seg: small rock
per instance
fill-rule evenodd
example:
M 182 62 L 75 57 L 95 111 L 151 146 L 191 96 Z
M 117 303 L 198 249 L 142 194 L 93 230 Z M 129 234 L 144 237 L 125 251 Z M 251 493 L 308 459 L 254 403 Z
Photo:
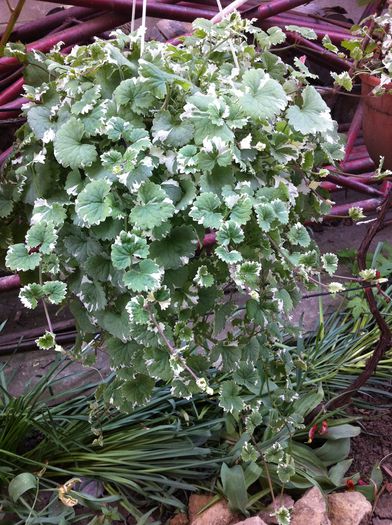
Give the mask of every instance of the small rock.
M 366 523 L 372 512 L 372 506 L 370 503 L 360 492 L 350 492 L 336 493 L 328 495 L 329 517 L 332 525 L 361 525 Z
M 196 519 L 198 514 L 213 498 L 213 496 L 206 494 L 192 494 L 189 499 L 188 504 L 188 512 L 189 520 L 191 523 Z
M 382 519 L 375 517 L 374 519 L 373 517 L 372 525 L 392 525 L 392 519 Z
M 169 525 L 187 525 L 189 524 L 189 520 L 187 515 L 184 513 L 179 513 L 175 515 L 169 520 Z
M 392 494 L 383 494 L 378 501 L 376 506 L 375 513 L 379 518 L 388 518 L 392 521 Z
M 238 522 L 238 517 L 233 513 L 229 509 L 226 501 L 220 500 L 207 509 L 192 520 L 191 521 L 191 525 L 229 525 Z
M 291 522 L 291 525 L 302 525 L 306 524 L 319 525 L 332 525 L 328 517 L 326 501 L 322 493 L 317 487 L 313 487 L 304 494 L 294 505 Z
M 234 525 L 267 525 L 260 517 L 256 516 L 254 517 L 248 518 L 245 520 L 237 523 Z
M 261 519 L 265 521 L 266 524 L 271 525 L 276 525 L 278 522 L 275 516 L 271 516 L 275 511 L 283 506 L 290 509 L 294 506 L 294 500 L 288 494 L 284 494 L 276 497 L 274 502 L 273 502 L 267 507 L 265 511 L 260 512 L 258 515 Z

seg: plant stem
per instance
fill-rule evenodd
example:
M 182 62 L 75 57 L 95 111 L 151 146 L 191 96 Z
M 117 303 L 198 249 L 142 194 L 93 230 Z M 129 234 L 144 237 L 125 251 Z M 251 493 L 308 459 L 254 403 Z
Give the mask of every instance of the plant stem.
M 181 362 L 184 367 L 193 378 L 196 382 L 200 379 L 190 367 L 186 364 L 185 359 L 179 352 L 177 352 L 174 346 L 167 337 L 151 311 L 147 306 L 146 308 L 149 314 L 151 320 L 165 344 L 171 355 L 179 358 Z
M 54 334 L 53 327 L 50 317 L 45 299 L 43 297 L 42 301 L 43 307 L 49 330 L 52 334 L 53 332 Z M 39 282 L 42 287 L 42 270 L 40 265 L 39 267 Z
M 16 6 L 12 11 L 11 9 L 11 14 L 9 19 L 5 30 L 1 38 L 0 43 L 0 56 L 4 56 L 4 50 L 7 43 L 21 12 L 25 3 L 25 0 L 19 0 Z

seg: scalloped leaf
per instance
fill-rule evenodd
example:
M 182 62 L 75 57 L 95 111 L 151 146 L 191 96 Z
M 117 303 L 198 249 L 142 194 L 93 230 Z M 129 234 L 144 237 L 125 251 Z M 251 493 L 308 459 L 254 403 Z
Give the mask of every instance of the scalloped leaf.
M 305 134 L 312 134 L 321 133 L 333 130 L 333 122 L 331 117 L 329 108 L 320 95 L 313 86 L 308 85 L 303 90 L 301 94 L 302 100 L 301 106 L 297 105 L 291 106 L 287 111 L 287 116 L 290 124 L 295 130 Z
M 144 259 L 148 257 L 149 253 L 149 248 L 145 239 L 129 232 L 122 231 L 116 239 L 114 244 L 112 246 L 111 255 L 111 259 L 114 267 L 118 269 L 125 269 L 129 267 L 139 259 Z
M 65 299 L 67 287 L 65 283 L 60 281 L 48 281 L 43 284 L 42 289 L 46 299 L 52 304 L 59 304 Z
M 160 285 L 162 279 L 163 273 L 162 269 L 153 261 L 149 259 L 145 259 L 133 267 L 124 274 L 123 279 L 124 284 L 130 289 L 135 292 L 143 292 L 156 290 Z
M 259 69 L 248 69 L 243 76 L 243 90 L 244 94 L 239 98 L 239 103 L 249 117 L 263 119 L 269 119 L 274 117 L 280 113 L 287 106 L 288 100 L 285 92 L 279 82 L 271 78 L 270 76 Z
M 29 249 L 33 249 L 37 248 L 40 253 L 47 254 L 52 253 L 55 248 L 57 239 L 57 233 L 53 224 L 42 221 L 33 225 L 28 231 L 26 235 L 26 244 Z
M 138 204 L 135 205 L 129 216 L 129 218 L 132 224 L 139 228 L 146 229 L 151 229 L 160 225 L 173 216 L 175 212 L 175 208 L 172 202 L 167 196 L 164 190 L 161 189 L 157 184 L 147 181 L 141 187 L 138 192 Z
M 194 201 L 190 211 L 189 215 L 200 224 L 208 228 L 219 229 L 223 219 L 223 214 L 217 211 L 221 206 L 221 202 L 218 196 L 210 192 L 205 192 L 197 197 Z
M 57 345 L 56 344 L 55 334 L 51 332 L 47 331 L 46 330 L 45 334 L 38 338 L 36 341 L 37 347 L 44 350 L 53 348 Z
M 193 227 L 184 225 L 172 229 L 164 239 L 158 241 L 154 241 L 150 246 L 150 255 L 158 264 L 166 269 L 176 269 L 181 267 L 188 263 L 189 259 L 195 255 L 198 241 L 196 233 Z
M 44 297 L 44 292 L 41 285 L 35 283 L 31 283 L 21 288 L 19 292 L 19 298 L 25 307 L 30 309 L 34 309 L 38 306 L 38 301 Z
M 94 145 L 82 142 L 85 132 L 82 122 L 74 117 L 71 117 L 67 122 L 60 127 L 56 134 L 54 141 L 54 154 L 57 161 L 65 167 L 70 167 L 71 169 L 80 168 L 91 166 L 97 157 L 97 151 Z
M 15 244 L 9 247 L 6 257 L 6 266 L 10 269 L 14 271 L 26 271 L 33 270 L 39 265 L 41 258 L 41 254 L 37 252 L 29 253 L 24 243 L 18 243 L 20 244 Z
M 97 180 L 87 184 L 82 192 L 78 196 L 75 203 L 75 210 L 79 217 L 90 226 L 99 224 L 105 220 L 111 213 L 111 209 L 109 195 L 111 184 L 104 180 Z
M 86 308 L 88 312 L 92 312 L 101 311 L 105 309 L 107 302 L 105 291 L 102 284 L 97 281 L 93 282 L 84 282 L 80 287 L 80 291 L 78 295 L 80 299 Z

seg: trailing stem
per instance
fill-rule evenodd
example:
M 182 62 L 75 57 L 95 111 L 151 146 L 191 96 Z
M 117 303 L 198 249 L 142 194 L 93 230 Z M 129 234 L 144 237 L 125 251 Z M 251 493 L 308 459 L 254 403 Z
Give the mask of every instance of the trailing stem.
M 1 38 L 0 43 L 0 56 L 3 56 L 5 47 L 7 43 L 17 21 L 19 17 L 25 3 L 25 0 L 19 0 L 15 8 L 11 10 L 11 14 L 9 19 L 5 30 Z
M 392 347 L 392 333 L 390 328 L 383 317 L 378 307 L 376 299 L 372 288 L 366 287 L 364 290 L 366 300 L 370 310 L 380 330 L 380 338 L 375 348 L 371 357 L 367 362 L 363 371 L 353 382 L 344 394 L 335 400 L 330 408 L 334 409 L 344 405 L 351 400 L 352 393 L 359 390 L 369 379 L 375 371 L 379 362 L 384 355 L 386 351 Z M 366 259 L 370 245 L 376 234 L 384 228 L 385 217 L 392 204 L 392 187 L 385 198 L 375 222 L 371 224 L 363 240 L 359 249 L 357 258 L 359 270 L 366 270 Z

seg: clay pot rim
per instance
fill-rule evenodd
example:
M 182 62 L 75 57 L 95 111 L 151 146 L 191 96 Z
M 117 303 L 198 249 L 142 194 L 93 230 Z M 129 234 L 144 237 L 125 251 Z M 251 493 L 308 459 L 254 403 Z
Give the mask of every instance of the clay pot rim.
M 361 81 L 370 86 L 375 87 L 379 85 L 381 80 L 378 76 L 364 73 L 360 75 Z M 392 82 L 389 83 L 384 85 L 384 87 L 390 90 L 392 90 Z

